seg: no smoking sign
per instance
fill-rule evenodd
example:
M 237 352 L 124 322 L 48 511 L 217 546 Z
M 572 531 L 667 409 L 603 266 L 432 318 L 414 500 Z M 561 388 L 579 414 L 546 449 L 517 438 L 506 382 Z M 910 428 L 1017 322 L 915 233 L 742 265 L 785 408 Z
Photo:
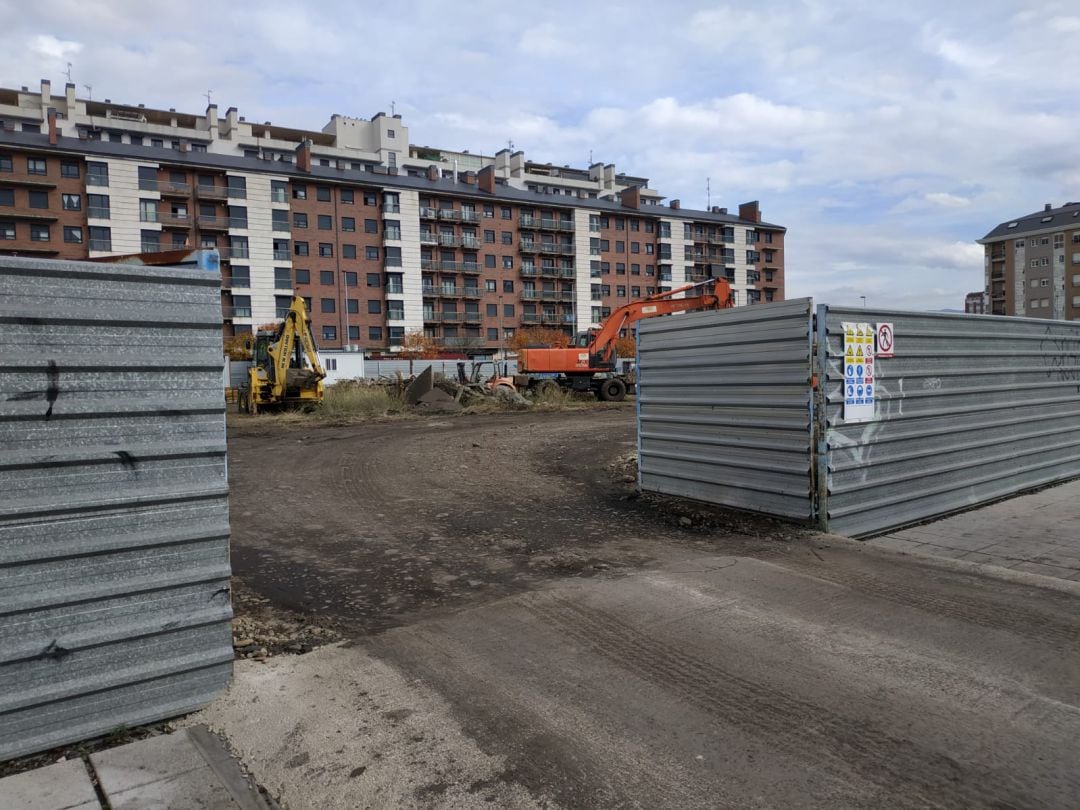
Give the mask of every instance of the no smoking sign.
M 888 358 L 893 357 L 895 344 L 895 337 L 892 323 L 877 323 L 875 331 L 876 355 L 880 358 Z

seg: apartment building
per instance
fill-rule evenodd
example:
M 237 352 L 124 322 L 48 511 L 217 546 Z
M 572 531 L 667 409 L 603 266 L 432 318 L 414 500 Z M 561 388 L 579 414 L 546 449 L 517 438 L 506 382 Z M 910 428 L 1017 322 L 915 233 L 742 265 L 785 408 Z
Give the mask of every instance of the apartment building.
M 1056 319 L 1080 320 L 1080 202 L 1068 202 L 1056 208 L 1048 202 L 1042 210 L 1000 224 L 977 242 L 984 247 L 985 290 L 990 313 Z
M 223 317 L 227 334 L 246 332 L 277 318 L 295 293 L 307 299 L 320 344 L 326 348 L 359 347 L 369 351 L 394 350 L 408 332 L 421 330 L 452 351 L 485 352 L 502 348 L 518 329 L 539 325 L 580 332 L 625 302 L 689 283 L 722 276 L 732 283 L 739 305 L 784 299 L 784 227 L 763 222 L 757 202 L 742 204 L 735 215 L 722 208 L 692 211 L 648 188 L 648 179 L 628 176 L 603 163 L 579 170 L 534 163 L 508 148 L 491 157 L 410 146 L 401 117 L 379 114 L 368 121 L 336 115 L 320 132 L 246 123 L 233 107 L 220 119 L 213 104 L 201 116 L 77 99 L 70 84 L 63 98 L 54 98 L 46 81 L 39 92 L 0 90 L 0 253 L 75 258 L 215 246 L 223 257 Z
M 964 313 L 968 314 L 986 314 L 986 294 L 981 291 L 968 293 L 965 297 Z

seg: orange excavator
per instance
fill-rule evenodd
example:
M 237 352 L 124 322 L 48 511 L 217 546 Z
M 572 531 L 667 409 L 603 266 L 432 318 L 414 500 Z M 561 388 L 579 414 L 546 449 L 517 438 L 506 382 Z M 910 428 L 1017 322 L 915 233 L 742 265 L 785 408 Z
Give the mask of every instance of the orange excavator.
M 705 282 L 683 286 L 673 290 L 626 304 L 618 308 L 595 329 L 576 335 L 570 348 L 526 348 L 519 351 L 519 373 L 513 378 L 516 387 L 535 391 L 554 386 L 576 391 L 593 391 L 599 400 L 620 402 L 627 394 L 628 378 L 616 372 L 616 342 L 624 328 L 629 335 L 632 326 L 639 320 L 674 313 L 727 308 L 733 306 L 731 287 L 725 279 L 712 279 Z

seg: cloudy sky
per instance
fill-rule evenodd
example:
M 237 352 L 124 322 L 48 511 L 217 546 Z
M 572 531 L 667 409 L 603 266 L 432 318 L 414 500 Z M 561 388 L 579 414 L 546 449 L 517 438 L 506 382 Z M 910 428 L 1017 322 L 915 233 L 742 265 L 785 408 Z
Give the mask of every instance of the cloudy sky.
M 36 85 L 43 76 L 62 86 L 67 61 L 82 95 L 91 84 L 94 97 L 200 112 L 209 88 L 220 107 L 236 106 L 250 119 L 318 130 L 334 112 L 367 117 L 396 103 L 414 143 L 492 153 L 511 141 L 532 159 L 584 167 L 590 156 L 652 180 L 651 186 L 689 207 L 705 207 L 708 177 L 714 205 L 760 199 L 766 219 L 788 226 L 788 296 L 811 295 L 832 303 L 854 303 L 864 294 L 872 304 L 910 308 L 962 308 L 963 294 L 982 287 L 981 250 L 973 241 L 1002 220 L 1080 197 L 1080 7 L 1076 3 L 971 1 L 886 3 L 813 0 L 722 4 L 687 0 L 541 3 L 446 1 L 349 2 L 167 3 L 124 0 L 0 0 L 5 46 L 0 52 L 0 86 Z

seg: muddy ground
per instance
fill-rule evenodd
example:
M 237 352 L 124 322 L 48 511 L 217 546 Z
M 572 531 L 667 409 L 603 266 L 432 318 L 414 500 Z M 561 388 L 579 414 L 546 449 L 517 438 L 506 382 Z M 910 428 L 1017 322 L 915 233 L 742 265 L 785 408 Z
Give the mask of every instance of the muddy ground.
M 672 501 L 637 497 L 631 460 L 636 452 L 632 402 L 619 409 L 532 414 L 518 413 L 385 422 L 346 427 L 318 428 L 237 423 L 229 442 L 234 571 L 243 584 L 282 608 L 337 623 L 350 635 L 381 631 L 442 609 L 457 609 L 528 589 L 551 577 L 584 577 L 648 564 L 658 544 L 713 544 L 719 536 L 736 543 L 784 542 L 807 534 L 795 527 L 760 518 Z
M 627 479 L 634 446 L 633 412 L 627 410 L 480 416 L 310 429 L 244 423 L 230 435 L 234 569 L 243 582 L 238 613 L 256 624 L 279 617 L 281 627 L 326 628 L 345 640 L 305 653 L 238 662 L 236 680 L 226 695 L 193 718 L 223 732 L 270 794 L 290 808 L 415 807 L 625 808 L 808 807 L 1076 807 L 1080 777 L 1080 585 L 891 552 L 765 520 L 660 498 L 638 497 Z

